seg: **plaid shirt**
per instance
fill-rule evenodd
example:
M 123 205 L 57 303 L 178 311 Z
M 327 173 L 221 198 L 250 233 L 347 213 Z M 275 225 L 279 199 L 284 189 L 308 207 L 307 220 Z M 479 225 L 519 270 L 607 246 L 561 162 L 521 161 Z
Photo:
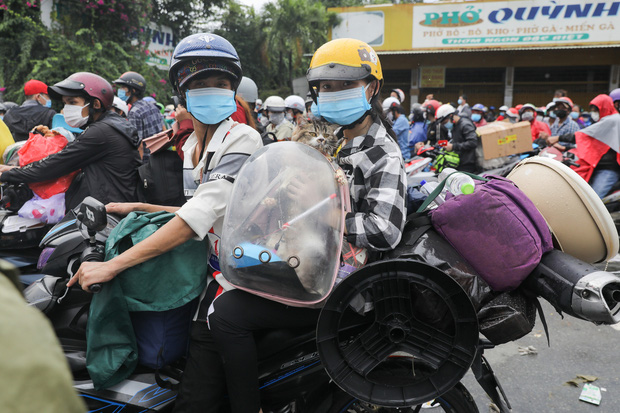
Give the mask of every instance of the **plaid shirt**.
M 559 123 L 559 119 L 557 119 L 551 127 L 551 136 L 559 136 L 574 133 L 580 130 L 580 128 L 578 124 L 570 118 L 567 118 L 561 126 Z
M 155 105 L 140 99 L 133 104 L 129 112 L 128 117 L 129 122 L 137 129 L 139 139 L 143 140 L 163 130 L 163 121 L 161 113 Z M 151 153 L 145 147 L 144 150 L 143 162 L 146 163 Z
M 346 174 L 348 179 L 353 211 L 346 215 L 347 240 L 354 245 L 376 251 L 390 250 L 397 246 L 401 238 L 406 216 L 405 207 L 406 175 L 399 147 L 389 136 L 380 121 L 376 119 L 366 135 L 353 138 L 338 152 L 337 161 Z

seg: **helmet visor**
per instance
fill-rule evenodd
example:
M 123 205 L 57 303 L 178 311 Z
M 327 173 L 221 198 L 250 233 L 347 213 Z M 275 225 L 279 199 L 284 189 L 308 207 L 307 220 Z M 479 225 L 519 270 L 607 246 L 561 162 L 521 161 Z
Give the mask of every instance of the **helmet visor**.
M 360 67 L 356 67 L 339 64 L 330 63 L 322 66 L 308 69 L 307 78 L 308 82 L 317 82 L 323 80 L 357 80 L 364 79 L 373 74 L 370 66 L 364 64 Z
M 189 59 L 178 67 L 177 72 L 178 88 L 182 89 L 186 83 L 200 74 L 204 74 L 209 71 L 217 71 L 226 73 L 232 76 L 234 80 L 238 80 L 237 70 L 235 70 L 235 65 L 225 60 L 219 60 L 199 58 Z
M 84 89 L 85 85 L 81 82 L 69 79 L 66 79 L 48 88 L 48 93 L 51 98 L 57 100 L 61 100 L 63 96 L 88 96 Z

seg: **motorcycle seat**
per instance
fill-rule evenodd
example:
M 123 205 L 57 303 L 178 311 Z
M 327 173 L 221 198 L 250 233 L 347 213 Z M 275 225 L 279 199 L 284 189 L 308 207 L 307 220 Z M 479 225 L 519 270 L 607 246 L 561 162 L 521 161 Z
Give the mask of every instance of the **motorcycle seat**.
M 271 356 L 288 348 L 294 347 L 307 341 L 314 340 L 316 330 L 315 326 L 307 326 L 291 329 L 282 329 L 266 330 L 255 333 L 255 337 L 259 358 L 263 359 Z
M 265 359 L 286 349 L 298 346 L 310 340 L 315 341 L 316 333 L 316 325 L 286 329 L 273 329 L 260 331 L 254 334 L 258 351 L 259 359 Z M 369 325 L 372 320 L 365 316 L 359 315 L 354 312 L 347 312 L 342 321 L 340 328 L 341 332 L 350 332 L 350 334 L 357 334 Z

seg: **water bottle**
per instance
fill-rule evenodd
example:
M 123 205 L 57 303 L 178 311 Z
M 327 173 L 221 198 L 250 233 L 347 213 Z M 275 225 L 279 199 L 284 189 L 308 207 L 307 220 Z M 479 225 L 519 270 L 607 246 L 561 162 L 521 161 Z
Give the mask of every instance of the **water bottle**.
M 449 192 L 456 196 L 463 194 L 473 194 L 475 187 L 475 183 L 473 179 L 469 176 L 465 174 L 457 172 L 454 168 L 446 168 L 439 174 L 439 180 L 442 181 L 446 178 L 446 186 Z
M 428 196 L 436 189 L 439 184 L 438 182 L 427 182 L 424 180 L 421 181 L 421 186 L 420 191 Z M 437 206 L 442 205 L 445 201 L 445 194 L 444 196 L 445 191 L 441 191 L 433 201 Z

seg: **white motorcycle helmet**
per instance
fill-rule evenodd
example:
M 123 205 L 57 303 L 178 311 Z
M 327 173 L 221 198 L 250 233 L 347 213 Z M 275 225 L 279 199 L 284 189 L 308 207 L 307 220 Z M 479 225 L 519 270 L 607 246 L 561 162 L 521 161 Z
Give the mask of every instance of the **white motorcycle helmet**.
M 391 106 L 395 104 L 400 106 L 400 102 L 397 98 L 393 97 L 389 97 L 385 99 L 382 104 L 382 108 L 384 113 L 387 113 Z
M 263 102 L 262 109 L 267 111 L 274 112 L 284 112 L 286 107 L 284 99 L 278 96 L 270 96 Z
M 255 103 L 258 99 L 258 89 L 256 83 L 251 79 L 247 77 L 243 76 L 241 81 L 237 90 L 237 94 L 248 103 Z
M 290 95 L 292 96 L 289 96 L 284 100 L 286 109 L 293 109 L 297 110 L 302 113 L 304 112 L 305 108 L 305 103 L 304 99 L 299 96 L 295 95 Z
M 115 96 L 113 100 L 112 106 L 117 109 L 123 112 L 125 116 L 128 116 L 129 109 L 127 103 L 123 101 L 123 100 L 116 96 Z
M 456 109 L 451 105 L 449 104 L 445 104 L 440 106 L 437 110 L 436 115 L 436 119 L 441 122 L 443 120 L 448 116 L 455 113 Z

